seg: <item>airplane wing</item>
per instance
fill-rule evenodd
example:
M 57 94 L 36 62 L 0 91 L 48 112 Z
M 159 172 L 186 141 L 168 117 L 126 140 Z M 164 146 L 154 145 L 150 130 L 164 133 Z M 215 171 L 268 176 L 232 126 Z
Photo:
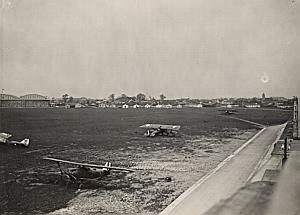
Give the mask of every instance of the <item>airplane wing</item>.
M 222 111 L 223 112 L 227 111 L 234 112 L 238 112 L 238 111 L 233 109 L 233 110 L 229 108 L 227 109 L 220 109 L 217 111 Z
M 180 126 L 178 125 L 161 125 L 161 129 L 174 130 L 178 131 L 180 128 Z
M 133 171 L 135 170 L 126 168 L 118 167 L 110 167 L 103 165 L 99 165 L 84 163 L 70 161 L 64 160 L 63 160 L 49 157 L 45 157 L 42 159 L 47 160 L 48 160 L 56 162 L 65 163 L 73 165 L 83 166 L 87 167 L 96 168 L 103 168 L 122 171 L 135 172 Z
M 225 109 L 221 110 L 219 110 L 217 111 L 224 112 L 229 112 L 233 113 L 234 112 L 239 112 L 237 110 Z
M 154 129 L 158 129 L 173 130 L 177 131 L 181 128 L 180 127 L 179 125 L 171 125 L 155 124 L 147 124 L 140 126 L 141 128 Z
M 7 139 L 11 137 L 13 135 L 6 133 L 0 133 L 0 138 L 2 138 Z
M 146 124 L 139 127 L 144 128 L 145 128 L 152 129 L 150 128 L 154 129 L 158 129 L 159 128 L 159 124 Z
M 7 141 L 12 135 L 7 133 L 0 133 L 0 143 L 6 143 Z

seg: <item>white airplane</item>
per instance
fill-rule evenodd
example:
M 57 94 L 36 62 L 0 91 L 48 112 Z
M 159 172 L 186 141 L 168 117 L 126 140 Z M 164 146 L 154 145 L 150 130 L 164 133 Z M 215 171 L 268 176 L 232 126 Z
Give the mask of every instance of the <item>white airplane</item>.
M 146 124 L 139 127 L 142 128 L 147 129 L 147 130 L 144 134 L 145 136 L 150 137 L 154 137 L 160 135 L 170 136 L 174 136 L 179 132 L 180 128 L 180 126 L 178 125 L 172 125 L 154 124 Z
M 16 146 L 20 146 L 29 147 L 30 141 L 28 138 L 26 138 L 21 141 L 9 140 L 10 137 L 12 137 L 12 135 L 7 133 L 0 133 L 0 143 L 12 145 Z
M 135 172 L 133 171 L 135 170 L 121 167 L 113 167 L 111 163 L 106 161 L 105 165 L 100 165 L 85 163 L 77 162 L 66 160 L 49 157 L 45 157 L 42 159 L 46 160 L 56 162 L 60 170 L 61 177 L 62 176 L 63 176 L 68 180 L 68 184 L 74 182 L 79 184 L 79 190 L 83 185 L 85 183 L 94 183 L 106 176 L 109 175 L 111 170 L 117 171 L 128 172 Z M 60 163 L 78 166 L 76 168 L 72 168 L 62 169 Z

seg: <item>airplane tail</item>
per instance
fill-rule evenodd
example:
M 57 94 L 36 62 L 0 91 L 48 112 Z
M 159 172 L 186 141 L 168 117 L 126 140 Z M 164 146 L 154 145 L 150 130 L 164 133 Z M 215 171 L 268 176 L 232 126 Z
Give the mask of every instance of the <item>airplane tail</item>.
M 113 166 L 112 165 L 110 162 L 106 162 L 104 166 L 109 167 Z M 110 171 L 110 168 L 103 168 L 103 170 L 108 171 Z
M 20 142 L 20 144 L 26 146 L 24 147 L 28 147 L 30 143 L 30 140 L 27 138 L 25 139 Z

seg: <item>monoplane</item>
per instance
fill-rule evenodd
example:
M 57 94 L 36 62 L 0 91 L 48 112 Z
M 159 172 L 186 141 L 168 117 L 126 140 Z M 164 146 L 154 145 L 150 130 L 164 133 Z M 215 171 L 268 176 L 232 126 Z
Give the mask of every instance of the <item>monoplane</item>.
M 100 165 L 85 163 L 76 162 L 49 157 L 45 157 L 42 159 L 51 161 L 56 162 L 60 170 L 61 177 L 63 177 L 67 178 L 68 182 L 68 183 L 73 182 L 77 183 L 79 184 L 79 188 L 81 188 L 84 182 L 93 180 L 94 182 L 99 180 L 108 175 L 109 175 L 112 170 L 117 171 L 128 172 L 132 172 L 135 170 L 126 168 L 118 167 L 113 167 L 110 162 L 106 162 L 105 165 Z M 61 163 L 73 165 L 77 166 L 77 168 L 71 168 L 63 169 L 60 164 L 62 164 Z
M 235 110 L 225 109 L 223 110 L 218 110 L 221 111 L 226 115 L 231 115 L 239 111 Z
M 0 143 L 16 146 L 20 146 L 29 147 L 30 141 L 28 138 L 26 138 L 21 141 L 9 140 L 10 137 L 12 137 L 12 135 L 7 133 L 0 133 Z
M 180 128 L 180 126 L 178 125 L 172 125 L 154 124 L 146 124 L 139 127 L 142 128 L 147 129 L 144 135 L 148 137 L 154 137 L 159 135 L 166 136 L 174 136 L 179 132 Z

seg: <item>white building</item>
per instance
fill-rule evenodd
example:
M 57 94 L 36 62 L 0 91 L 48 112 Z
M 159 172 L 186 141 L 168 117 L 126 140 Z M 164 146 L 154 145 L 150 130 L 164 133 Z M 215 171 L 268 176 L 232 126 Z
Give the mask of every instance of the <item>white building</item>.
M 151 108 L 151 105 L 147 104 L 143 107 L 147 108 Z
M 247 108 L 259 108 L 262 106 L 256 103 L 253 104 L 248 104 L 244 106 Z
M 118 107 L 114 104 L 110 104 L 109 107 L 111 108 L 115 108 Z
M 202 108 L 204 106 L 202 104 L 198 104 L 197 107 L 198 108 Z
M 137 108 L 141 107 L 137 104 L 133 105 L 133 108 Z
M 129 108 L 130 107 L 126 104 L 125 104 L 121 107 L 125 109 Z
M 107 107 L 105 103 L 102 103 L 97 106 L 100 108 L 106 108 Z
M 75 106 L 75 108 L 82 108 L 82 105 L 80 103 L 76 103 Z

